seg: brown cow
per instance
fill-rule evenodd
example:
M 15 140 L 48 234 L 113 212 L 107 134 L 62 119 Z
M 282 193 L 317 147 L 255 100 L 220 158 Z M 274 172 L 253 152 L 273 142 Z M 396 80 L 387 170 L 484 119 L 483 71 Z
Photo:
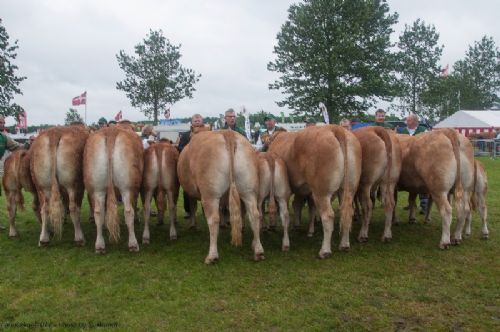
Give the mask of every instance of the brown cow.
M 318 257 L 325 258 L 331 256 L 331 240 L 334 223 L 334 212 L 331 205 L 332 196 L 339 190 L 343 191 L 340 209 L 340 228 L 341 236 L 340 249 L 344 250 L 350 247 L 349 237 L 352 221 L 353 210 L 352 206 L 353 198 L 357 189 L 361 172 L 361 148 L 359 142 L 355 136 L 340 126 L 332 125 L 318 127 L 311 127 L 296 133 L 283 133 L 277 136 L 272 143 L 269 150 L 280 156 L 286 162 L 292 192 L 304 196 L 311 194 L 322 221 L 324 234 L 322 246 Z
M 117 242 L 120 236 L 120 230 L 115 187 L 123 199 L 125 219 L 129 236 L 128 247 L 130 251 L 138 251 L 139 247 L 134 230 L 135 209 L 143 175 L 143 148 L 141 140 L 137 134 L 127 126 L 119 125 L 101 129 L 91 134 L 88 139 L 84 154 L 84 179 L 85 187 L 93 201 L 94 215 L 97 231 L 95 246 L 96 253 L 105 253 L 105 243 L 103 235 L 103 228 L 105 221 L 111 240 Z
M 454 189 L 458 220 L 454 242 L 458 244 L 461 240 L 461 233 L 469 207 L 468 200 L 473 184 L 473 165 L 472 146 L 468 147 L 461 142 L 460 135 L 451 129 L 423 133 L 417 136 L 409 138 L 398 135 L 403 153 L 403 164 L 400 178 L 398 184 L 398 189 L 408 191 L 410 195 L 410 219 L 414 219 L 416 195 L 420 193 L 429 193 L 436 204 L 442 217 L 442 234 L 440 245 L 442 249 L 448 248 L 451 242 L 450 229 L 452 217 L 452 208 L 448 200 L 448 194 Z
M 375 195 L 376 190 L 380 189 L 382 204 L 384 208 L 385 216 L 385 226 L 382 241 L 388 241 L 392 239 L 392 219 L 395 206 L 394 193 L 401 171 L 401 149 L 398 140 L 393 132 L 381 127 L 374 126 L 372 127 L 363 127 L 353 132 L 360 142 L 362 149 L 362 171 L 357 195 L 358 195 L 363 212 L 363 218 L 362 225 L 358 237 L 359 242 L 364 242 L 368 240 L 368 229 L 372 214 L 373 205 L 371 195 Z
M 31 153 L 30 168 L 32 178 L 39 196 L 41 211 L 42 228 L 40 236 L 39 245 L 47 245 L 50 241 L 48 229 L 49 220 L 53 227 L 55 234 L 61 237 L 64 217 L 63 194 L 68 196 L 70 216 L 74 226 L 74 240 L 77 245 L 84 245 L 84 237 L 80 223 L 80 210 L 84 191 L 82 175 L 82 168 L 83 152 L 88 135 L 87 129 L 79 126 L 72 126 L 68 127 L 54 127 L 42 132 L 33 143 L 30 149 Z
M 24 199 L 22 189 L 33 194 L 33 203 L 32 207 L 39 222 L 41 224 L 40 206 L 37 192 L 31 177 L 30 168 L 30 150 L 20 149 L 15 151 L 5 160 L 4 167 L 4 174 L 2 180 L 3 187 L 6 197 L 6 203 L 9 216 L 9 222 L 10 226 L 9 233 L 9 237 L 16 237 L 18 234 L 15 223 L 16 211 L 18 206 L 22 210 L 24 210 Z
M 158 214 L 157 216 L 158 224 L 163 224 L 163 219 L 165 211 L 165 195 L 167 196 L 170 222 L 170 239 L 174 241 L 177 237 L 175 225 L 176 221 L 176 207 L 179 191 L 179 182 L 177 176 L 177 162 L 179 154 L 176 148 L 172 145 L 170 141 L 160 141 L 149 146 L 144 152 L 144 167 L 141 194 L 144 210 L 144 221 L 143 244 L 149 244 L 150 238 L 149 223 L 151 208 L 151 200 L 154 193 L 156 194 L 156 200 L 158 207 Z
M 283 160 L 273 153 L 267 152 L 258 153 L 259 173 L 259 185 L 258 206 L 262 221 L 264 219 L 263 210 L 263 204 L 265 199 L 269 196 L 269 224 L 274 227 L 276 208 L 276 201 L 278 202 L 280 215 L 283 227 L 282 251 L 288 251 L 290 246 L 288 230 L 289 226 L 289 221 L 288 204 L 291 193 L 286 166 Z
M 196 204 L 196 199 L 201 199 L 210 233 L 210 243 L 209 252 L 205 260 L 206 265 L 218 260 L 217 240 L 220 220 L 219 207 L 222 199 L 229 195 L 229 208 L 231 228 L 232 244 L 240 247 L 242 243 L 242 224 L 240 204 L 240 197 L 244 203 L 248 213 L 254 237 L 252 245 L 254 252 L 254 260 L 264 260 L 264 250 L 260 241 L 260 226 L 259 213 L 257 205 L 258 185 L 258 174 L 257 157 L 250 143 L 240 134 L 230 130 L 200 132 L 192 137 L 189 143 L 180 154 L 177 169 L 181 186 L 191 198 L 191 208 Z M 195 211 L 191 211 L 192 216 Z

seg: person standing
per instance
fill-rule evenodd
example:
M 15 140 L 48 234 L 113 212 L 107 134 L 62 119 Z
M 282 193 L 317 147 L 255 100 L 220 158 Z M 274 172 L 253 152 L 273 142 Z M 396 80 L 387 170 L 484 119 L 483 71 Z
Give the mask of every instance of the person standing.
M 340 122 L 340 126 L 349 131 L 352 131 L 352 124 L 350 120 L 346 118 L 343 118 Z
M 179 136 L 177 148 L 180 154 L 185 147 L 189 143 L 195 129 L 196 128 L 204 126 L 204 122 L 203 117 L 199 114 L 194 114 L 191 119 L 191 125 L 189 131 L 179 133 Z M 184 190 L 183 193 L 183 198 L 185 215 L 184 218 L 190 218 L 190 199 Z
M 425 127 L 419 125 L 419 120 L 417 114 L 411 113 L 407 116 L 406 121 L 407 127 L 399 130 L 399 133 L 414 136 L 427 131 Z M 429 194 L 419 194 L 420 208 L 420 214 L 425 214 L 428 204 Z
M 6 132 L 5 123 L 5 119 L 4 117 L 0 115 L 0 159 L 2 159 L 3 158 L 6 151 L 13 151 L 19 148 L 20 144 L 15 141 L 8 136 L 5 132 Z
M 262 150 L 264 152 L 268 150 L 269 146 L 270 145 L 275 134 L 276 133 L 280 131 L 285 132 L 286 132 L 286 129 L 276 126 L 276 120 L 274 116 L 275 115 L 270 114 L 264 118 L 266 129 L 261 135 L 261 140 L 263 145 Z
M 244 136 L 246 139 L 246 134 L 244 130 L 236 125 L 236 112 L 231 108 L 225 112 L 225 118 L 224 116 L 225 124 L 223 128 L 224 129 L 229 129 L 237 132 Z
M 389 129 L 394 129 L 393 125 L 385 122 L 385 116 L 386 112 L 382 109 L 378 109 L 375 114 L 375 120 L 374 125 L 376 126 L 380 126 Z

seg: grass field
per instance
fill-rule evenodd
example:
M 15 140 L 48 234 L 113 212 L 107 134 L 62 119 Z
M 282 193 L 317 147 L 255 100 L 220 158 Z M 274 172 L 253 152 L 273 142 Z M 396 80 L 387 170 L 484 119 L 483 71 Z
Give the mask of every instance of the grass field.
M 326 260 L 316 259 L 323 237 L 319 226 L 313 239 L 306 237 L 306 225 L 291 233 L 291 251 L 281 252 L 281 231 L 264 233 L 262 238 L 266 260 L 258 263 L 252 261 L 250 229 L 246 228 L 243 248 L 229 246 L 229 230 L 222 230 L 219 239 L 220 263 L 208 267 L 202 262 L 208 251 L 208 231 L 205 220 L 199 217 L 199 230 L 190 230 L 179 205 L 179 239 L 174 242 L 168 240 L 168 225 L 152 227 L 151 245 L 140 247 L 140 253 L 128 253 L 124 224 L 120 244 L 106 246 L 108 253 L 103 256 L 94 255 L 95 228 L 88 223 L 88 207 L 84 207 L 82 217 L 87 244 L 80 248 L 74 246 L 72 225 L 66 223 L 62 240 L 53 239 L 47 248 L 38 248 L 39 227 L 29 206 L 32 199 L 26 195 L 26 211 L 18 213 L 19 238 L 10 240 L 6 230 L 0 231 L 0 328 L 49 326 L 60 330 L 93 328 L 146 331 L 157 330 L 384 330 L 500 331 L 500 231 L 497 221 L 500 216 L 500 160 L 495 161 L 484 158 L 489 180 L 489 194 L 488 198 L 490 239 L 482 241 L 478 215 L 474 213 L 472 237 L 459 246 L 443 251 L 438 249 L 441 231 L 440 220 L 433 209 L 433 223 L 423 224 L 421 215 L 417 224 L 407 224 L 406 212 L 401 209 L 405 199 L 401 199 L 398 213 L 404 221 L 393 228 L 392 243 L 383 243 L 379 240 L 383 230 L 382 212 L 378 205 L 370 231 L 370 241 L 362 244 L 355 241 L 360 225 L 355 223 L 351 237 L 351 250 L 346 253 L 338 251 L 338 223 L 335 231 L 333 256 Z M 1 200 L 0 224 L 7 225 L 4 196 Z M 142 237 L 142 224 L 136 224 L 136 236 Z

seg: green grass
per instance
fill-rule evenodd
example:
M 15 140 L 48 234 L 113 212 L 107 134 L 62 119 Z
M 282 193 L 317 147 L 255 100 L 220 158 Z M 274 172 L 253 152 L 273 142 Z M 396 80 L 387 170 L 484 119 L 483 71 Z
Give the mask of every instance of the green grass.
M 190 230 L 179 205 L 179 239 L 175 242 L 168 240 L 168 225 L 152 227 L 151 246 L 141 246 L 139 253 L 128 253 L 124 224 L 120 244 L 107 245 L 107 255 L 94 255 L 95 228 L 87 222 L 89 210 L 84 206 L 82 217 L 87 244 L 80 248 L 73 246 L 73 226 L 66 223 L 62 240 L 53 239 L 48 248 L 38 248 L 39 227 L 30 209 L 19 213 L 17 220 L 21 238 L 10 240 L 6 230 L 0 231 L 0 329 L 14 323 L 29 324 L 44 323 L 61 330 L 68 329 L 63 324 L 77 323 L 81 324 L 116 323 L 119 330 L 282 330 L 426 330 L 487 331 L 500 330 L 500 233 L 497 221 L 500 216 L 500 161 L 482 159 L 487 168 L 490 188 L 488 197 L 490 240 L 482 241 L 478 215 L 474 213 L 472 237 L 459 246 L 443 251 L 438 249 L 441 231 L 440 220 L 434 210 L 432 224 L 423 224 L 421 215 L 416 226 L 405 222 L 393 227 L 393 241 L 387 244 L 380 241 L 383 229 L 382 212 L 378 205 L 370 231 L 370 242 L 362 244 L 355 241 L 360 225 L 355 223 L 351 237 L 351 250 L 347 253 L 336 251 L 339 241 L 336 224 L 333 256 L 326 260 L 316 259 L 323 237 L 319 226 L 313 239 L 306 237 L 306 224 L 298 231 L 291 231 L 291 252 L 281 252 L 281 231 L 264 233 L 262 238 L 267 260 L 257 263 L 252 261 L 250 229 L 246 227 L 242 249 L 229 246 L 229 229 L 222 230 L 219 239 L 220 262 L 213 266 L 204 266 L 203 261 L 208 251 L 208 231 L 204 219 L 198 217 L 198 231 Z M 406 212 L 400 208 L 406 203 L 402 198 L 398 210 L 401 219 L 406 220 Z M 5 207 L 0 213 L 0 224 L 7 225 Z M 142 237 L 142 224 L 136 224 L 136 237 Z M 89 328 L 93 325 L 78 325 L 75 329 Z M 26 195 L 28 208 L 32 199 Z M 2 196 L 0 206 L 5 206 Z

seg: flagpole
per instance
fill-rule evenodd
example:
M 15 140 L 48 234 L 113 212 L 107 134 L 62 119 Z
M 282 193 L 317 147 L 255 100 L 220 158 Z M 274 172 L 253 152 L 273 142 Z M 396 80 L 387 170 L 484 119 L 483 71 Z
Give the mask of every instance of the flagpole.
M 84 114 L 85 118 L 85 125 L 87 125 L 87 97 L 88 99 L 86 92 L 88 90 L 85 90 L 85 116 Z

